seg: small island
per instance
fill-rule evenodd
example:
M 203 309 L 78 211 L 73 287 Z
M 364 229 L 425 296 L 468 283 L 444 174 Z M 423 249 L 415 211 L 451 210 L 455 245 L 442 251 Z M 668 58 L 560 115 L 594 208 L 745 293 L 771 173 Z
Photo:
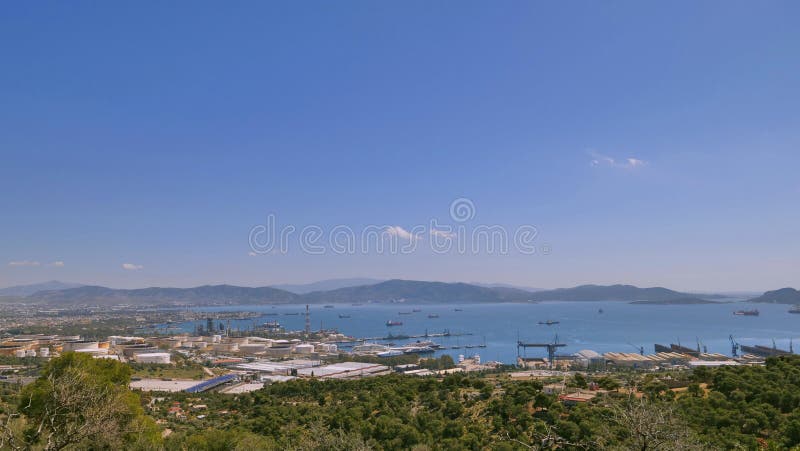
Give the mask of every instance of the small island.
M 689 305 L 712 304 L 718 304 L 726 302 L 711 301 L 711 300 L 692 297 L 683 297 L 685 298 L 680 298 L 649 301 L 651 300 L 645 300 L 633 301 L 628 304 L 647 305 Z

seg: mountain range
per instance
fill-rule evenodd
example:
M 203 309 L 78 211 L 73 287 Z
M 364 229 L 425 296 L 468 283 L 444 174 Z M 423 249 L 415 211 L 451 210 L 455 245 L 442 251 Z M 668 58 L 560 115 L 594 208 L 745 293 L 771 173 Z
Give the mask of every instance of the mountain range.
M 720 296 L 690 294 L 659 287 L 641 288 L 630 285 L 584 285 L 576 287 L 534 292 L 517 288 L 498 285 L 480 286 L 476 284 L 397 280 L 305 292 L 312 287 L 322 287 L 351 284 L 365 279 L 349 279 L 286 287 L 300 292 L 294 292 L 276 287 L 246 287 L 227 285 L 203 286 L 191 288 L 169 288 L 115 289 L 98 286 L 83 286 L 51 290 L 35 291 L 38 287 L 53 287 L 47 284 L 30 287 L 15 287 L 18 293 L 31 293 L 5 297 L 4 300 L 55 305 L 113 305 L 117 304 L 150 305 L 271 304 L 398 302 L 403 301 L 411 303 L 481 303 L 504 302 L 559 301 L 621 301 L 660 304 L 684 304 L 707 303 Z
M 26 285 L 19 285 L 0 289 L 0 296 L 29 296 L 35 293 L 42 291 L 62 290 L 80 287 L 81 284 L 66 283 L 58 281 L 48 281 L 48 282 Z
M 332 279 L 303 284 L 288 284 L 272 285 L 271 287 L 291 292 L 297 294 L 304 294 L 317 291 L 325 291 L 357 286 L 372 285 L 385 281 L 380 279 L 360 278 L 346 278 L 344 279 Z
M 695 295 L 676 291 L 661 287 L 643 288 L 630 285 L 617 285 L 608 286 L 594 285 L 583 285 L 571 288 L 565 288 L 535 292 L 532 296 L 535 301 L 571 301 L 575 302 L 588 301 L 623 301 L 645 303 L 656 303 L 661 304 L 670 303 L 690 304 L 712 302 L 708 299 L 719 297 L 715 295 Z
M 302 296 L 303 300 L 310 303 L 337 303 L 352 302 L 361 303 L 373 301 L 385 302 L 390 301 L 401 301 L 416 303 L 470 303 L 493 302 L 521 302 L 531 300 L 532 292 L 517 289 L 501 287 L 491 288 L 463 283 L 452 283 L 397 280 L 390 280 L 378 284 L 362 286 L 341 288 L 337 290 L 312 292 Z

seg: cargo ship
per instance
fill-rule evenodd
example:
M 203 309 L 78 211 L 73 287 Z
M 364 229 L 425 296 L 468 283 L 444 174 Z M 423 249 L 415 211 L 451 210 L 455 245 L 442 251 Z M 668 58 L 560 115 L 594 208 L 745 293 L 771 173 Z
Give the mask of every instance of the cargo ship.
M 740 310 L 733 312 L 734 315 L 741 316 L 759 316 L 760 312 L 756 309 L 752 310 Z
M 790 313 L 795 314 L 800 314 L 800 305 L 796 305 L 787 311 Z
M 340 314 L 337 316 L 341 319 L 346 319 L 351 317 L 350 315 L 344 314 Z
M 548 325 L 548 326 L 561 323 L 559 322 L 561 321 L 548 320 L 546 321 L 539 321 L 538 324 L 543 325 Z
M 402 326 L 403 324 L 403 322 L 399 321 L 390 320 L 386 322 L 386 326 L 388 327 L 393 326 Z
M 439 315 L 437 314 L 430 314 L 429 313 L 428 318 L 432 319 L 437 318 L 439 318 Z

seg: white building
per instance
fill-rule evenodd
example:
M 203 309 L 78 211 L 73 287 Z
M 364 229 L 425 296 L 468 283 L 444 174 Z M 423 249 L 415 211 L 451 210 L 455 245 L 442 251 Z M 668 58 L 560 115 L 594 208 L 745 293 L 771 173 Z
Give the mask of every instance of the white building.
M 159 352 L 157 353 L 143 353 L 135 354 L 133 358 L 137 363 L 158 364 L 169 364 L 171 361 L 171 354 L 163 352 Z

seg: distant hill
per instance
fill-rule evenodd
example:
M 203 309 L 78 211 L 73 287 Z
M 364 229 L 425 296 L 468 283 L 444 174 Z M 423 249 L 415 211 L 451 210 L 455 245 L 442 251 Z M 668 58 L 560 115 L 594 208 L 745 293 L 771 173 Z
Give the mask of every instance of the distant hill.
M 539 288 L 531 287 L 500 283 L 487 283 L 469 282 L 469 284 L 489 288 L 509 288 L 531 292 L 535 292 L 544 291 L 544 288 Z
M 304 294 L 316 291 L 327 291 L 342 288 L 377 284 L 384 281 L 379 279 L 359 278 L 345 278 L 343 279 L 333 279 L 325 280 L 304 284 L 287 284 L 273 285 L 270 287 L 291 292 L 297 294 Z
M 642 288 L 630 285 L 613 285 L 609 286 L 593 285 L 584 285 L 571 288 L 566 288 L 536 292 L 532 294 L 533 299 L 542 301 L 638 301 L 661 302 L 683 300 L 683 303 L 688 303 L 690 299 L 696 300 L 692 303 L 708 298 L 679 292 L 662 287 Z
M 84 286 L 80 284 L 66 283 L 58 281 L 49 281 L 47 282 L 39 283 L 35 284 L 14 286 L 0 289 L 0 296 L 19 297 L 29 296 L 41 291 L 60 290 L 75 288 Z
M 664 288 L 640 288 L 629 285 L 616 285 L 610 286 L 588 285 L 571 288 L 534 292 L 502 286 L 487 287 L 464 283 L 450 283 L 403 280 L 390 280 L 378 283 L 322 290 L 299 294 L 274 287 L 244 287 L 227 285 L 205 286 L 190 288 L 171 288 L 115 289 L 98 286 L 82 286 L 75 288 L 41 291 L 37 291 L 27 296 L 5 296 L 4 300 L 67 306 L 80 305 L 210 305 L 237 304 L 241 305 L 282 304 L 352 303 L 405 301 L 411 303 L 480 303 L 546 301 L 640 301 L 648 303 L 677 304 L 696 304 L 710 302 L 706 297 L 678 292 Z
M 710 300 L 693 297 L 685 297 L 683 298 L 669 299 L 665 300 L 653 301 L 645 300 L 635 301 L 631 301 L 630 304 L 649 305 L 686 305 L 709 304 L 714 304 L 725 303 Z
M 269 287 L 252 288 L 227 285 L 216 285 L 191 288 L 160 288 L 156 287 L 140 289 L 114 289 L 97 286 L 86 286 L 63 290 L 38 292 L 25 299 L 30 302 L 54 304 L 76 304 L 107 305 L 120 304 L 153 305 L 185 304 L 194 305 L 225 304 L 266 304 L 289 303 L 296 301 L 299 297 L 294 293 Z
M 303 302 L 320 303 L 368 302 L 370 301 L 383 302 L 403 300 L 410 303 L 472 303 L 495 302 L 518 302 L 531 300 L 531 292 L 510 288 L 489 288 L 463 283 L 454 283 L 432 282 L 401 280 L 390 280 L 378 284 L 363 286 L 342 288 L 337 290 L 313 292 L 302 296 Z
M 765 292 L 763 295 L 749 300 L 748 302 L 761 303 L 791 304 L 800 304 L 800 291 L 793 288 L 784 288 Z

